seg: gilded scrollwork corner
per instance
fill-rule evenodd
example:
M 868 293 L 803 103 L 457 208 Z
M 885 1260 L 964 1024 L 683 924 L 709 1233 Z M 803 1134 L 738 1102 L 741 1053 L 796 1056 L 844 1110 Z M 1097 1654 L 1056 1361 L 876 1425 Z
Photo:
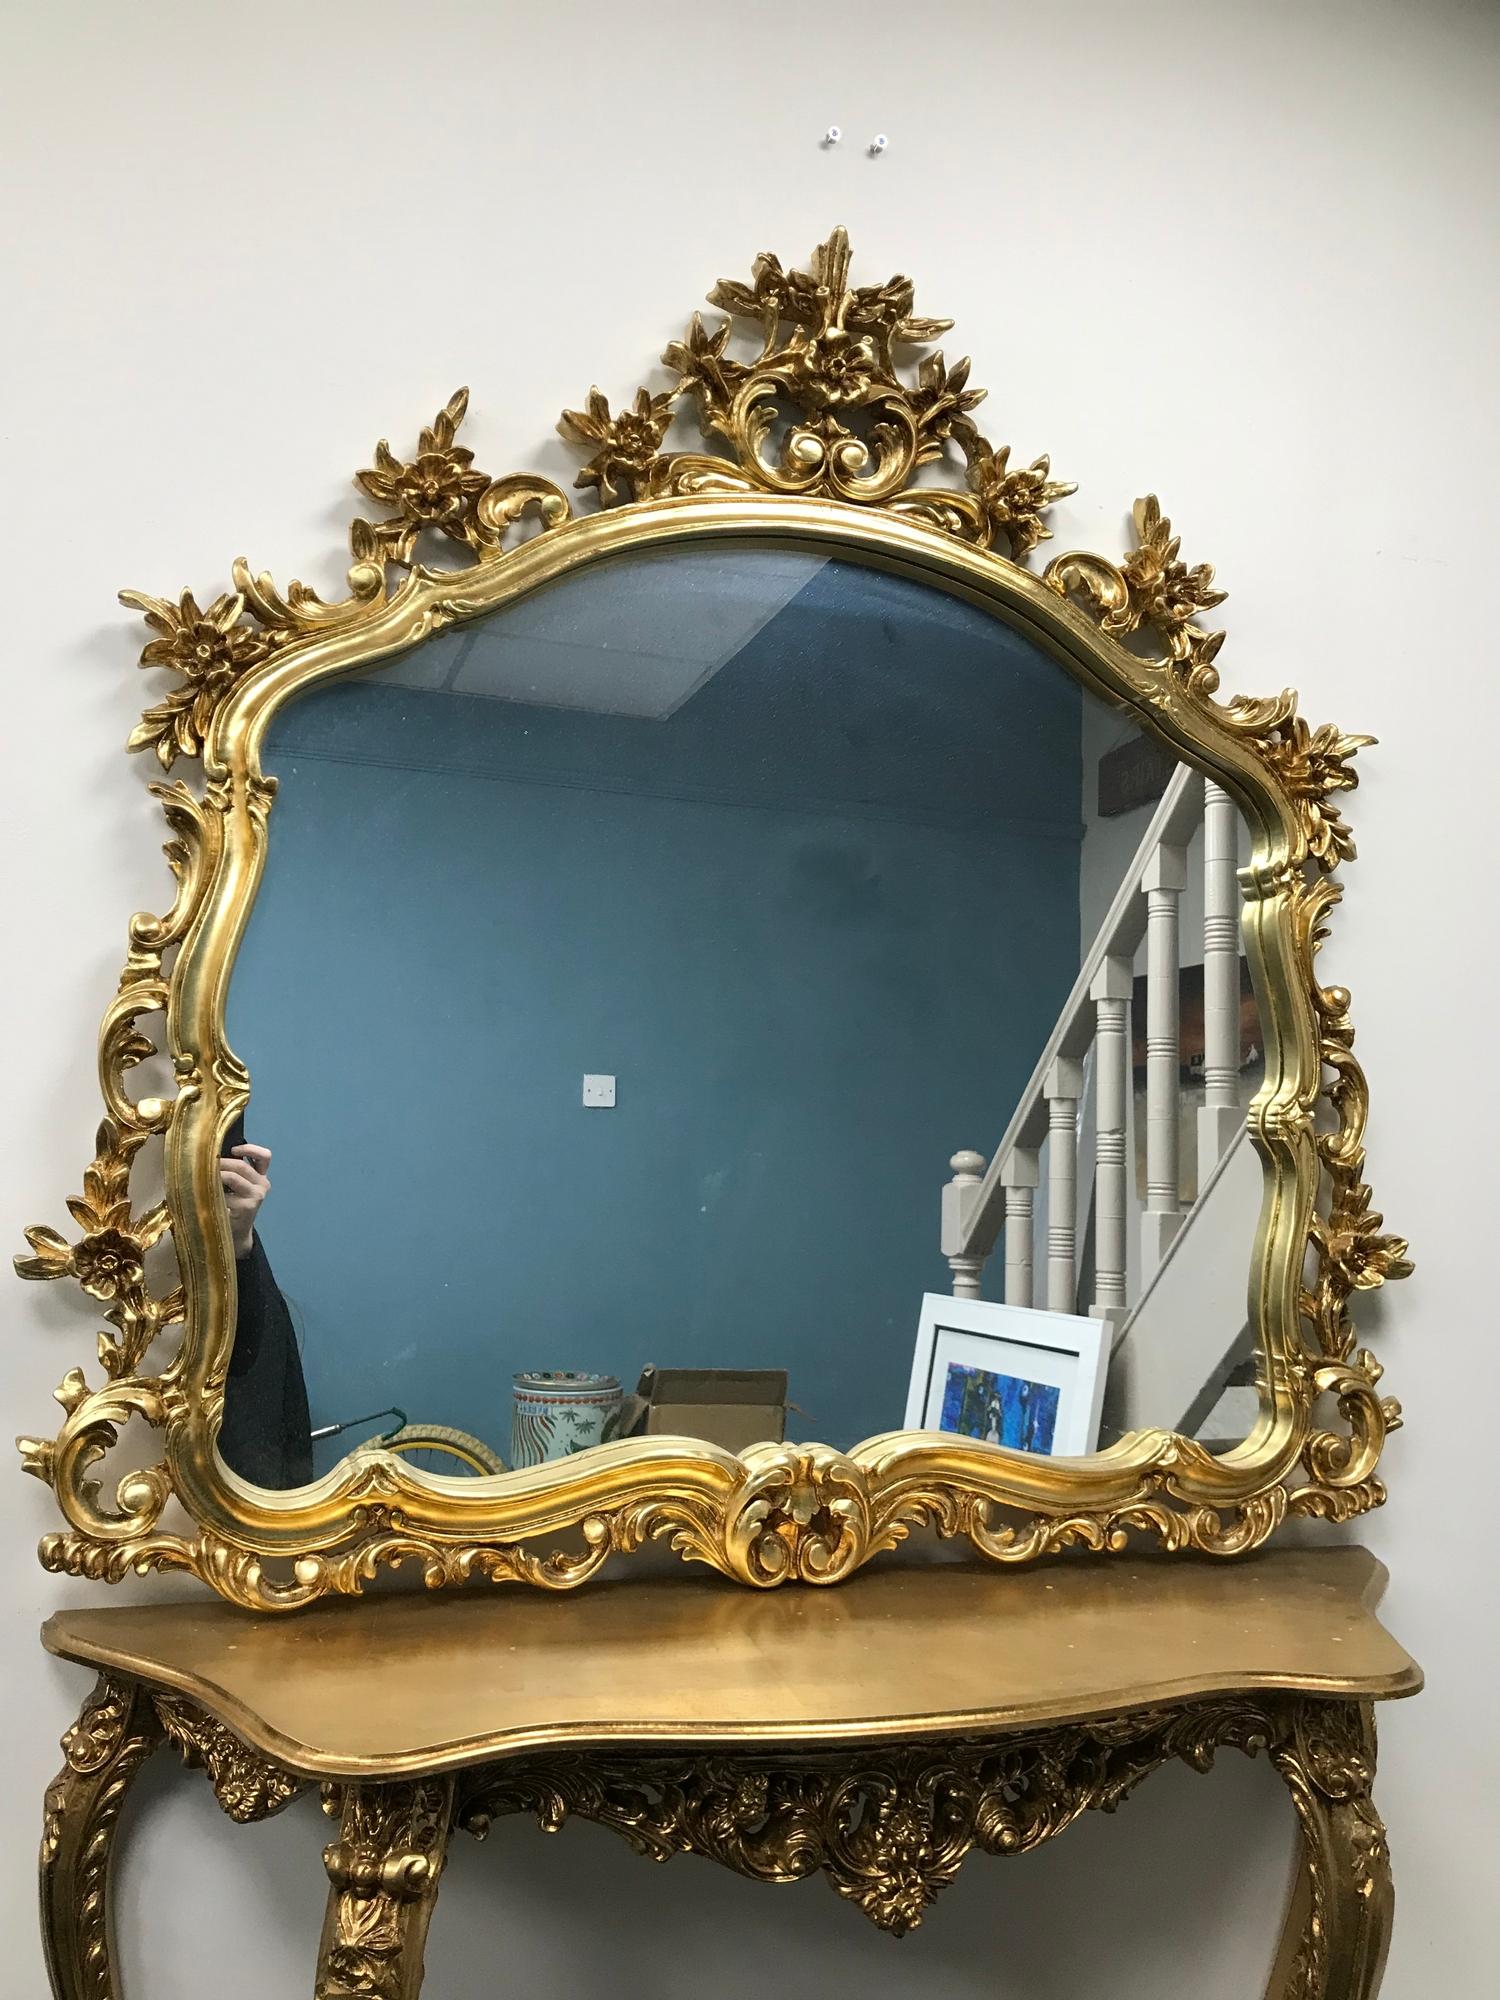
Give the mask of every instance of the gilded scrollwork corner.
M 310 586 L 294 581 L 284 590 L 241 557 L 232 564 L 232 587 L 202 608 L 190 588 L 173 600 L 131 590 L 121 592 L 121 602 L 142 612 L 153 635 L 141 652 L 140 665 L 174 674 L 177 684 L 148 708 L 128 741 L 130 750 L 150 749 L 168 771 L 180 758 L 202 759 L 221 711 L 250 675 L 296 643 L 350 628 L 380 613 L 390 593 L 389 567 L 410 568 L 424 535 L 436 535 L 490 561 L 505 553 L 507 532 L 528 515 L 546 530 L 569 518 L 569 501 L 551 481 L 523 474 L 494 480 L 474 467 L 474 454 L 456 438 L 468 406 L 468 389 L 460 389 L 421 432 L 411 457 L 399 458 L 385 438 L 377 442 L 373 464 L 356 473 L 357 488 L 386 512 L 351 522 L 347 597 L 326 601 Z
M 1295 693 L 1216 700 L 1224 632 L 1207 628 L 1202 617 L 1226 599 L 1211 565 L 1183 560 L 1180 540 L 1154 494 L 1134 505 L 1135 547 L 1117 564 L 1089 554 L 1061 555 L 1049 565 L 1043 581 L 1089 608 L 1104 631 L 1124 642 L 1145 633 L 1160 649 L 1151 696 L 1162 711 L 1209 716 L 1254 750 L 1286 806 L 1293 836 L 1282 886 L 1288 898 L 1304 983 L 1320 1026 L 1319 1060 L 1325 1081 L 1298 1103 L 1269 1106 L 1261 1115 L 1263 1131 L 1273 1122 L 1283 1139 L 1314 1148 L 1326 1180 L 1326 1199 L 1312 1206 L 1308 1226 L 1314 1274 L 1298 1300 L 1309 1348 L 1299 1401 L 1308 1408 L 1326 1391 L 1333 1394 L 1345 1431 L 1310 1427 L 1301 1459 L 1306 1482 L 1285 1489 L 1278 1510 L 1343 1520 L 1385 1501 L 1385 1485 L 1373 1474 L 1385 1437 L 1401 1422 L 1400 1403 L 1373 1393 L 1381 1371 L 1368 1352 L 1356 1355 L 1350 1298 L 1413 1271 L 1406 1240 L 1386 1231 L 1363 1176 L 1368 1089 L 1353 1047 L 1348 990 L 1319 983 L 1314 962 L 1342 889 L 1333 872 L 1357 853 L 1341 802 L 1359 783 L 1353 760 L 1376 739 L 1324 725 L 1314 729 L 1298 714 Z M 1319 1130 L 1315 1110 L 1320 1096 L 1335 1114 L 1332 1130 Z
M 695 312 L 683 337 L 668 344 L 662 360 L 674 379 L 664 391 L 643 387 L 616 414 L 596 387 L 582 410 L 565 410 L 557 428 L 565 439 L 590 453 L 576 481 L 607 505 L 626 499 L 727 491 L 822 497 L 890 508 L 986 548 L 998 543 L 1019 560 L 1050 534 L 1045 515 L 1075 487 L 1053 479 L 1047 456 L 1012 466 L 1009 445 L 993 446 L 971 417 L 987 392 L 970 385 L 968 359 L 949 365 L 939 351 L 904 371 L 906 351 L 932 345 L 953 323 L 914 315 L 912 281 L 898 275 L 880 286 L 853 286 L 848 234 L 840 227 L 813 252 L 809 270 L 787 269 L 769 252 L 756 259 L 749 284 L 724 279 L 708 295 L 724 316 L 711 326 Z M 701 433 L 720 453 L 668 451 L 665 443 L 674 412 L 684 399 L 695 405 Z M 758 329 L 761 352 L 746 360 L 731 352 L 736 325 L 744 321 Z M 946 468 L 948 479 L 920 479 L 925 468 Z
M 1341 796 L 1358 787 L 1353 758 L 1377 739 L 1324 725 L 1314 729 L 1298 714 L 1296 694 L 1287 689 L 1272 697 L 1234 696 L 1222 704 L 1214 700 L 1221 680 L 1217 662 L 1227 634 L 1206 628 L 1202 616 L 1224 602 L 1228 593 L 1216 585 L 1213 565 L 1183 561 L 1180 540 L 1153 493 L 1134 503 L 1135 545 L 1118 564 L 1084 552 L 1054 558 L 1044 579 L 1064 595 L 1073 595 L 1098 617 L 1102 631 L 1123 641 L 1145 632 L 1160 646 L 1158 700 L 1169 706 L 1174 693 L 1202 706 L 1233 733 L 1253 742 L 1297 816 L 1303 854 L 1325 873 L 1356 857 L 1352 831 L 1342 813 Z
M 51 1485 L 75 1529 L 97 1530 L 104 1539 L 151 1531 L 171 1494 L 170 1480 L 162 1464 L 128 1471 L 117 1485 L 113 1508 L 104 1505 L 92 1472 L 133 1417 L 160 1429 L 166 1418 L 160 1380 L 139 1373 L 155 1339 L 184 1318 L 181 1287 L 155 1291 L 147 1275 L 147 1255 L 169 1230 L 168 1210 L 160 1202 L 137 1214 L 130 1199 L 131 1164 L 152 1129 L 143 1120 L 131 1127 L 106 1117 L 97 1129 L 95 1157 L 84 1173 L 81 1193 L 65 1204 L 80 1234 L 70 1239 L 51 1227 L 39 1224 L 24 1231 L 31 1254 L 14 1259 L 19 1276 L 42 1281 L 71 1280 L 100 1308 L 107 1327 L 98 1334 L 95 1351 L 106 1381 L 91 1391 L 82 1368 L 69 1369 L 54 1394 L 65 1415 L 56 1439 L 18 1438 L 23 1470 Z M 110 1042 L 117 1061 L 134 1061 L 133 1051 Z
M 240 1824 L 260 1820 L 280 1812 L 308 1788 L 308 1782 L 251 1749 L 226 1726 L 182 1696 L 158 1691 L 151 1700 L 164 1737 L 176 1748 L 188 1768 L 203 1768 L 222 1810 Z

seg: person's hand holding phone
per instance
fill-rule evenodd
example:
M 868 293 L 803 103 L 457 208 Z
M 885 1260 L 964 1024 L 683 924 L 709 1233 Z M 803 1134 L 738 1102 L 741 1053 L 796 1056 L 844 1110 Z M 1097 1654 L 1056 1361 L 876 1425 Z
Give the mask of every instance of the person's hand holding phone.
M 232 1146 L 220 1162 L 220 1177 L 224 1192 L 236 1257 L 242 1258 L 250 1254 L 256 1218 L 270 1188 L 268 1171 L 272 1155 L 268 1147 L 250 1143 L 241 1143 Z

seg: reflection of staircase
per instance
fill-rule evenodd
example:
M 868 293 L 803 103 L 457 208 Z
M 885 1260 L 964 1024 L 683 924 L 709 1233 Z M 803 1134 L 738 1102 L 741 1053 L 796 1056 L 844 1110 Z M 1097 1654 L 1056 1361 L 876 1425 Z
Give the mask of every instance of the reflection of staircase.
M 1107 1316 L 1115 1329 L 1103 1435 L 1152 1424 L 1220 1438 L 1223 1426 L 1249 1428 L 1222 1393 L 1251 1351 L 1246 1321 L 1250 1251 L 1261 1192 L 1261 1166 L 1245 1135 L 1241 1077 L 1238 815 L 1227 794 L 1197 773 L 1180 767 L 1145 833 L 992 1160 L 972 1151 L 955 1154 L 942 1202 L 942 1251 L 951 1266 L 955 1296 L 979 1297 L 985 1265 L 1003 1233 L 1004 1297 L 1008 1304 Z M 1202 853 L 1203 1100 L 1196 1115 L 1196 1194 L 1182 1194 L 1181 901 L 1191 849 Z M 1131 1006 L 1137 956 L 1145 945 L 1145 1081 L 1139 1112 L 1132 1084 Z M 1144 1191 L 1137 1192 L 1136 1118 L 1143 1121 Z

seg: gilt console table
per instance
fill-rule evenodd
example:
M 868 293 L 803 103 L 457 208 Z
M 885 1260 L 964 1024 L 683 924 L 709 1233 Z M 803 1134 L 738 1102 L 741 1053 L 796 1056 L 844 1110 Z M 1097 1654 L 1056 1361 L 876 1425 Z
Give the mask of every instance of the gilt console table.
M 530 1812 L 550 1831 L 574 1815 L 607 1824 L 650 1859 L 694 1852 L 765 1883 L 792 1882 L 817 1872 L 889 1934 L 910 1931 L 971 1851 L 1019 1855 L 1060 1833 L 1088 1808 L 1114 1809 L 1149 1772 L 1176 1758 L 1205 1770 L 1220 1747 L 1268 1755 L 1288 1786 L 1300 1825 L 1303 1856 L 1268 1991 L 1275 2000 L 1368 2000 L 1378 1989 L 1393 1906 L 1386 1838 L 1371 1798 L 1375 1702 L 1417 1691 L 1421 1673 L 1373 1616 L 1385 1573 L 1362 1549 L 1274 1552 L 1233 1564 L 1069 1561 L 1012 1574 L 948 1563 L 870 1568 L 838 1588 L 751 1594 L 690 1573 L 595 1586 L 563 1599 L 516 1593 L 403 1595 L 264 1618 L 207 1599 L 62 1612 L 44 1627 L 50 1650 L 99 1670 L 99 1682 L 64 1739 L 65 1767 L 46 1795 L 41 1904 L 48 1963 L 57 2000 L 121 2000 L 109 1926 L 110 1859 L 116 1825 L 135 1774 L 161 1744 L 206 1773 L 221 1805 L 238 1822 L 264 1818 L 313 1785 L 339 1828 L 324 1857 L 331 1887 L 315 1976 L 317 2000 L 415 2000 L 424 1944 L 452 1829 L 482 1835 L 497 1816 Z

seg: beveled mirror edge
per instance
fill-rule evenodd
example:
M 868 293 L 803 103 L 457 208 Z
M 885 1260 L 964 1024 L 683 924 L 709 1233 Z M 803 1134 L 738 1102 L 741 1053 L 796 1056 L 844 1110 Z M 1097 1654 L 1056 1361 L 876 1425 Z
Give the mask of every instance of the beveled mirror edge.
M 1168 1549 L 1230 1554 L 1260 1545 L 1290 1513 L 1346 1520 L 1385 1499 L 1375 1466 L 1400 1407 L 1378 1394 L 1379 1363 L 1355 1345 L 1349 1298 L 1410 1270 L 1404 1242 L 1383 1232 L 1362 1179 L 1367 1098 L 1342 988 L 1320 986 L 1313 963 L 1353 840 L 1337 806 L 1364 738 L 1306 726 L 1291 695 L 1217 702 L 1219 634 L 1196 622 L 1222 598 L 1208 566 L 1187 567 L 1154 497 L 1136 504 L 1136 547 L 1121 561 L 1068 553 L 1039 573 L 1022 568 L 1062 487 L 1043 458 L 1015 471 L 973 426 L 966 366 L 930 356 L 910 385 L 896 372 L 895 346 L 930 342 L 948 323 L 913 318 L 910 283 L 850 289 L 847 239 L 837 230 L 803 274 L 761 257 L 750 286 L 718 285 L 710 301 L 761 324 L 762 355 L 742 364 L 698 318 L 665 355 L 677 383 L 613 418 L 598 392 L 559 429 L 595 450 L 580 479 L 605 510 L 577 517 L 556 485 L 520 474 L 491 482 L 454 441 L 467 395 L 454 396 L 404 463 L 383 442 L 360 487 L 395 512 L 351 529 L 350 598 L 331 605 L 234 564 L 235 590 L 207 608 L 127 594 L 157 634 L 142 658 L 182 677 L 131 736 L 163 763 L 201 757 L 206 785 L 158 784 L 179 891 L 167 916 L 133 918 L 126 968 L 99 1035 L 99 1075 L 107 1112 L 73 1215 L 80 1239 L 32 1228 L 22 1276 L 71 1279 L 105 1306 L 98 1389 L 74 1368 L 57 1391 L 66 1419 L 54 1440 L 21 1439 L 24 1467 L 52 1486 L 67 1525 L 40 1545 L 46 1568 L 108 1581 L 155 1569 L 185 1569 L 238 1603 L 269 1610 L 360 1590 L 381 1568 L 416 1561 L 433 1586 L 482 1578 L 566 1589 L 650 1539 L 749 1585 L 837 1581 L 923 1524 L 1009 1563 L 1071 1545 L 1119 1550 L 1136 1530 Z M 738 1457 L 692 1439 L 633 1439 L 557 1464 L 487 1480 L 439 1480 L 378 1449 L 356 1452 L 313 1486 L 278 1496 L 235 1480 L 213 1451 L 232 1333 L 233 1277 L 215 1170 L 218 1144 L 250 1081 L 223 1038 L 227 980 L 260 875 L 272 792 L 257 755 L 267 721 L 289 694 L 403 649 L 439 627 L 495 609 L 575 567 L 625 550 L 710 537 L 817 544 L 939 583 L 1017 626 L 1229 789 L 1253 825 L 1244 941 L 1269 1018 L 1267 1077 L 1248 1120 L 1266 1175 L 1251 1284 L 1252 1323 L 1261 1329 L 1261 1417 L 1245 1442 L 1219 1458 L 1174 1432 L 1137 1431 L 1089 1460 L 1044 1459 L 931 1433 L 888 1432 L 845 1453 L 817 1444 L 756 1446 Z M 164 1461 L 121 1478 L 109 1506 L 89 1474 L 133 1417 L 164 1433 Z M 177 1095 L 131 1100 L 125 1076 L 156 1049 L 138 1023 L 163 1012 Z M 690 390 L 726 456 L 661 450 L 674 402 Z M 129 1187 L 137 1154 L 157 1134 L 165 1136 L 167 1201 L 136 1212 Z M 413 564 L 418 534 L 434 527 L 474 556 L 460 571 Z M 154 1289 L 146 1254 L 170 1233 L 181 1282 Z M 767 460 L 766 405 L 777 398 L 802 416 Z M 963 486 L 915 484 L 918 468 L 959 452 Z M 852 404 L 881 419 L 867 444 L 837 414 Z M 1313 1406 L 1328 1393 L 1345 1428 L 1318 1428 Z M 179 1342 L 157 1373 L 147 1369 L 157 1337 Z M 573 1529 L 582 1548 L 529 1548 Z M 541 531 L 514 545 L 510 531 L 529 514 Z M 195 1532 L 163 1525 L 176 1500 Z

